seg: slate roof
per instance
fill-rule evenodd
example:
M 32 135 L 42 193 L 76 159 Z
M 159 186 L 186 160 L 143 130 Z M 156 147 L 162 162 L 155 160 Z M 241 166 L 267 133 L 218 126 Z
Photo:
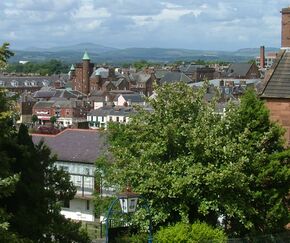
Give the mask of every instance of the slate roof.
M 249 63 L 231 63 L 226 73 L 227 76 L 230 77 L 242 77 L 246 76 L 250 69 L 253 64 Z
M 58 100 L 54 102 L 53 107 L 60 106 L 58 107 L 65 108 L 73 108 L 75 103 L 75 101 L 65 100 Z
M 51 149 L 52 153 L 57 155 L 59 161 L 70 161 L 88 163 L 94 163 L 98 157 L 102 155 L 102 153 L 105 149 L 105 142 L 106 138 L 105 134 L 101 131 L 90 130 L 72 129 L 67 129 L 62 132 L 56 135 L 32 134 L 32 139 L 34 144 L 38 144 L 43 138 L 44 143 Z
M 135 94 L 121 94 L 124 98 L 126 101 L 130 101 L 129 100 L 134 103 L 143 103 L 144 101 L 144 96 L 138 93 L 133 93 Z M 119 95 L 115 97 L 114 101 L 117 101 L 119 96 L 121 95 Z
M 204 65 L 190 64 L 186 65 L 183 65 L 179 66 L 180 73 L 181 72 L 188 74 L 192 74 L 199 68 L 201 68 L 206 67 Z
M 45 109 L 53 107 L 51 106 L 56 102 L 54 101 L 39 101 L 32 107 L 35 109 Z
M 278 56 L 275 62 L 271 68 L 268 72 L 263 83 L 263 88 L 261 93 L 261 97 L 264 98 L 290 98 L 290 53 L 286 51 L 281 51 L 278 55 Z
M 137 73 L 133 73 L 129 74 L 129 79 L 130 81 L 134 81 L 140 83 L 145 83 L 151 78 L 151 74 L 143 73 L 145 72 L 141 71 Z
M 156 70 L 154 73 L 155 77 L 158 79 L 160 79 L 164 77 L 165 75 L 166 74 L 170 72 L 171 71 L 165 70 Z
M 118 80 L 110 81 L 116 86 L 114 87 L 118 87 L 123 81 L 127 81 L 126 80 L 123 76 L 123 78 L 119 78 Z
M 160 83 L 162 84 L 167 83 L 182 82 L 189 83 L 193 82 L 191 78 L 190 78 L 186 75 L 184 73 L 178 72 L 168 72 L 170 73 L 166 73 L 162 79 L 161 77 Z
M 93 77 L 97 75 L 99 75 L 103 78 L 108 78 L 109 74 L 109 69 L 108 69 L 101 67 L 99 68 L 98 68 L 92 73 L 91 77 Z
M 36 98 L 62 98 L 69 99 L 82 97 L 86 96 L 84 94 L 78 91 L 76 91 L 65 89 L 57 89 L 50 87 L 45 87 L 35 92 L 34 93 L 33 97 Z
M 131 115 L 136 113 L 136 111 L 131 107 L 100 107 L 99 109 L 93 110 L 88 113 L 88 116 L 109 116 L 107 115 L 116 116 L 125 116 L 127 117 Z

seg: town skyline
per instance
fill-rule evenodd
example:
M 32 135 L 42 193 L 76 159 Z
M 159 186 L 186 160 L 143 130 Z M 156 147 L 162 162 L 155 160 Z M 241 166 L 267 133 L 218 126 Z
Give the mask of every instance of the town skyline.
M 52 1 L 44 0 L 39 1 L 31 0 L 15 0 L 9 1 L 5 0 L 0 2 L 0 15 L 2 19 L 0 26 L 0 41 L 10 41 L 12 49 L 24 49 L 29 47 L 48 48 L 87 42 L 118 48 L 142 47 L 147 48 L 176 48 L 210 50 L 219 50 L 232 51 L 244 48 L 253 48 L 262 45 L 269 47 L 281 47 L 281 16 L 280 11 L 290 2 L 285 0 L 276 1 L 272 0 L 243 1 L 238 3 L 232 0 L 214 1 L 210 0 L 196 1 L 180 1 L 172 0 L 158 1 L 148 0 L 141 2 L 127 0 L 101 1 L 83 0 L 79 1 L 73 0 Z

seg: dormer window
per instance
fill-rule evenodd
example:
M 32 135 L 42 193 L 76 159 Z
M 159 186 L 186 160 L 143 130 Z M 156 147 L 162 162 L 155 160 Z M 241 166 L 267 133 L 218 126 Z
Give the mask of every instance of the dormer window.
M 14 80 L 11 81 L 11 86 L 16 87 L 18 86 L 18 81 Z
M 2 80 L 0 80 L 0 86 L 4 86 L 5 84 L 6 83 Z
M 42 83 L 43 86 L 47 87 L 48 85 L 48 81 L 47 80 L 43 80 Z
M 36 86 L 37 82 L 34 80 L 32 80 L 31 83 L 32 86 Z
M 30 86 L 30 82 L 26 80 L 24 83 L 25 86 Z

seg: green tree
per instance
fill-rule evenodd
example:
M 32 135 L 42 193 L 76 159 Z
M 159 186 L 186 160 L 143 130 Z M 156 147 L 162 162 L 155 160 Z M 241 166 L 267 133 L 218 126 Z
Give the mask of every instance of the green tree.
M 10 163 L 12 162 L 12 159 L 8 157 L 6 152 L 3 148 L 3 145 L 7 139 L 9 139 L 16 132 L 11 126 L 12 122 L 13 112 L 10 108 L 13 106 L 13 100 L 7 97 L 5 92 L 2 90 L 0 90 L 0 158 L 1 156 L 0 165 L 0 201 L 5 199 L 13 193 L 15 189 L 16 184 L 19 179 L 19 175 L 14 173 L 11 169 Z M 4 206 L 0 204 L 0 242 L 20 242 L 20 239 L 14 234 L 10 230 L 9 219 L 9 215 L 6 210 Z M 0 68 L 6 65 L 8 58 L 14 54 L 9 50 L 9 43 L 4 43 L 0 48 Z
M 14 53 L 10 50 L 9 49 L 9 45 L 11 45 L 7 42 L 6 42 L 1 45 L 3 46 L 0 46 L 0 68 L 4 67 L 6 65 L 7 61 L 10 58 L 8 57 L 14 56 Z
M 57 120 L 56 116 L 52 116 L 51 118 L 50 116 L 50 121 L 52 124 L 53 126 L 55 124 Z
M 57 169 L 54 165 L 56 157 L 51 157 L 49 149 L 42 143 L 36 146 L 33 143 L 26 126 L 21 124 L 18 134 L 12 139 L 8 140 L 3 144 L 3 148 L 6 152 L 8 157 L 12 158 L 11 167 L 14 173 L 20 174 L 19 180 L 14 191 L 11 195 L 0 202 L 6 207 L 7 211 L 11 216 L 9 220 L 11 230 L 21 236 L 36 242 L 50 242 L 54 239 L 60 242 L 88 242 L 88 238 L 84 233 L 80 232 L 80 225 L 72 222 L 64 218 L 60 213 L 60 202 L 72 199 L 77 191 L 70 180 L 68 173 Z M 59 227 L 64 225 L 67 227 Z
M 282 230 L 284 225 L 289 221 L 289 215 L 286 204 L 286 197 L 289 191 L 289 151 L 284 149 L 283 132 L 279 126 L 269 120 L 269 114 L 262 101 L 257 98 L 253 91 L 248 91 L 241 100 L 240 105 L 230 104 L 224 115 L 216 113 L 215 102 L 208 103 L 203 100 L 206 87 L 196 92 L 184 84 L 164 85 L 157 89 L 157 98 L 149 101 L 154 111 L 150 112 L 142 110 L 134 117 L 129 124 L 110 124 L 109 129 L 109 141 L 114 159 L 114 163 L 109 171 L 107 180 L 116 185 L 124 186 L 129 182 L 136 191 L 143 194 L 150 202 L 152 210 L 154 225 L 162 225 L 182 221 L 191 223 L 198 219 L 212 225 L 217 225 L 219 216 L 224 218 L 223 224 L 227 232 L 232 235 L 238 235 L 266 233 Z
M 31 120 L 34 126 L 38 121 L 38 119 L 37 115 L 33 114 Z
M 52 59 L 46 62 L 32 63 L 21 64 L 17 63 L 11 63 L 6 67 L 6 71 L 10 73 L 31 73 L 43 75 L 48 75 L 66 73 L 69 71 L 69 66 L 66 64 L 60 61 Z

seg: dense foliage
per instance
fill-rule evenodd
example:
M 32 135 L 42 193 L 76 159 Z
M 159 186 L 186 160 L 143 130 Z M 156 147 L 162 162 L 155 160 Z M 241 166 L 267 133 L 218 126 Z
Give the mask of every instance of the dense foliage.
M 9 49 L 10 44 L 6 42 L 1 45 L 3 46 L 0 46 L 0 69 L 4 67 L 5 65 L 6 67 L 7 61 L 10 58 L 8 57 L 14 56 L 14 53 L 11 51 Z
M 15 63 L 11 63 L 6 67 L 6 71 L 10 73 L 34 74 L 43 75 L 51 75 L 55 74 L 68 73 L 69 69 L 68 65 L 60 61 L 56 60 L 51 60 L 46 62 L 32 63 L 29 62 L 25 64 Z
M 107 174 L 107 178 L 112 184 L 123 186 L 130 183 L 134 189 L 150 200 L 154 225 L 165 225 L 181 221 L 188 223 L 194 223 L 197 219 L 214 226 L 218 225 L 218 218 L 223 219 L 222 224 L 228 234 L 233 236 L 237 235 L 254 234 L 281 231 L 284 225 L 289 222 L 289 216 L 286 197 L 289 191 L 290 178 L 289 167 L 290 151 L 284 149 L 283 131 L 279 126 L 269 120 L 269 114 L 262 101 L 258 99 L 253 91 L 248 91 L 242 98 L 239 105 L 230 104 L 223 115 L 217 112 L 215 108 L 215 102 L 208 103 L 203 100 L 205 89 L 194 91 L 184 84 L 164 85 L 157 89 L 157 98 L 149 101 L 153 109 L 152 113 L 141 109 L 128 125 L 120 124 L 111 124 L 109 128 L 109 139 L 114 160 L 113 165 Z
M 168 243 L 166 242 L 178 243 L 182 242 L 184 243 L 191 242 L 189 243 L 211 242 L 222 243 L 227 242 L 227 238 L 225 234 L 222 229 L 214 228 L 204 223 L 197 222 L 191 225 L 183 223 L 178 223 L 172 226 L 162 228 L 155 234 L 154 241 L 158 243 Z
M 54 165 L 56 157 L 51 157 L 50 150 L 42 143 L 36 146 L 34 145 L 25 125 L 21 125 L 18 132 L 13 125 L 13 109 L 15 103 L 13 99 L 8 97 L 4 91 L 0 90 L 0 197 L 0 242 L 89 242 L 87 235 L 80 230 L 80 224 L 75 223 L 64 218 L 60 213 L 60 201 L 69 200 L 74 197 L 76 190 L 70 180 L 69 176 L 66 172 L 58 170 Z

